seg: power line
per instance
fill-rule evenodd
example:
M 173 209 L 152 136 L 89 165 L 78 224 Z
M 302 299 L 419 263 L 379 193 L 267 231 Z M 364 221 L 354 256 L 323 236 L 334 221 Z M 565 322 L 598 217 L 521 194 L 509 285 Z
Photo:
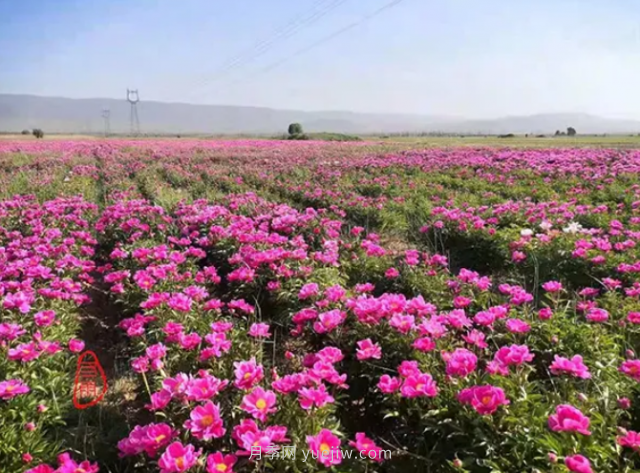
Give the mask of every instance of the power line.
M 315 48 L 355 28 L 379 15 L 403 2 L 405 0 L 393 0 L 373 12 L 350 24 L 293 53 L 292 54 L 257 71 L 250 77 L 244 80 L 238 81 L 233 84 L 241 83 L 251 79 L 260 74 L 267 73 L 294 58 L 306 53 Z
M 207 86 L 257 58 L 265 54 L 276 44 L 293 36 L 303 29 L 315 23 L 340 6 L 348 0 L 322 0 L 316 2 L 314 6 L 306 13 L 298 15 L 284 26 L 277 29 L 273 37 L 266 40 L 260 41 L 252 48 L 231 58 L 225 62 L 218 72 L 211 77 L 202 81 L 191 88 L 202 88 Z

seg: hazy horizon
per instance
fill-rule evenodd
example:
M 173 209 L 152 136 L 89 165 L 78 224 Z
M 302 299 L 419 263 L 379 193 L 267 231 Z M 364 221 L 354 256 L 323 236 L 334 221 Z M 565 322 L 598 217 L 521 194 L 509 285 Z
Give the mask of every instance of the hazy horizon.
M 476 119 L 555 113 L 583 113 L 613 118 L 640 119 L 640 96 L 633 93 L 640 70 L 640 33 L 637 21 L 640 5 L 629 0 L 613 0 L 606 3 L 593 0 L 524 0 L 516 4 L 502 0 L 488 0 L 479 4 L 470 0 L 435 1 L 413 0 L 317 0 L 260 2 L 256 0 L 219 4 L 202 0 L 185 0 L 179 4 L 152 0 L 96 0 L 92 2 L 29 0 L 0 3 L 0 93 L 79 98 L 111 98 L 124 100 L 126 88 L 138 88 L 143 101 L 262 107 L 291 110 L 410 114 Z M 390 7 L 374 17 L 369 16 L 390 3 Z

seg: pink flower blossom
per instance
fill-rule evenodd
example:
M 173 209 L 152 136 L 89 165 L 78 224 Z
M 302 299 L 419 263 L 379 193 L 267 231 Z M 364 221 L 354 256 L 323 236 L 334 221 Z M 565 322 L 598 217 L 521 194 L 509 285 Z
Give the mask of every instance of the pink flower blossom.
M 589 460 L 585 457 L 581 455 L 572 455 L 565 458 L 565 464 L 570 472 L 577 473 L 594 473 L 591 467 Z
M 458 399 L 461 403 L 471 405 L 480 415 L 490 415 L 496 412 L 499 406 L 505 405 L 509 405 L 509 401 L 506 397 L 502 388 L 489 385 L 484 385 L 482 386 L 475 386 L 464 389 L 458 394 Z
M 358 347 L 357 352 L 357 359 L 361 361 L 372 358 L 375 359 L 380 359 L 382 355 L 382 351 L 379 344 L 373 343 L 371 339 L 365 339 L 357 342 Z
M 580 355 L 576 355 L 570 359 L 555 355 L 554 360 L 550 367 L 550 371 L 555 375 L 566 374 L 583 379 L 589 379 L 591 375 L 586 365 L 584 365 L 582 357 Z
M 591 435 L 591 432 L 588 430 L 590 422 L 589 418 L 584 415 L 580 410 L 570 405 L 564 404 L 556 407 L 556 412 L 548 417 L 548 424 L 550 429 L 556 432 L 576 432 L 585 435 Z
M 234 362 L 235 372 L 235 380 L 234 384 L 238 389 L 249 390 L 264 378 L 264 371 L 262 365 L 258 365 L 254 356 L 248 361 Z
M 251 325 L 249 330 L 248 335 L 255 338 L 268 338 L 272 335 L 269 331 L 270 328 L 268 324 L 264 323 L 255 323 Z
M 237 461 L 237 457 L 231 454 L 225 455 L 220 452 L 216 452 L 216 453 L 208 455 L 206 462 L 206 469 L 207 473 L 234 473 L 233 467 Z
M 401 386 L 402 382 L 399 378 L 395 377 L 391 377 L 388 375 L 382 375 L 377 385 L 381 392 L 386 394 L 390 394 L 396 392 Z
M 443 358 L 446 363 L 446 375 L 464 378 L 474 372 L 477 366 L 477 356 L 468 350 L 463 348 L 458 348 L 452 353 L 443 353 Z
M 197 462 L 198 458 L 201 454 L 201 450 L 195 451 L 194 446 L 189 444 L 185 446 L 179 442 L 175 442 L 169 445 L 158 461 L 158 466 L 160 469 L 160 473 L 180 473 L 190 470 Z
M 322 429 L 316 436 L 307 436 L 307 443 L 311 452 L 318 461 L 318 462 L 327 467 L 340 464 L 342 461 L 342 453 L 340 449 L 340 440 L 327 429 Z
M 429 374 L 422 373 L 417 375 L 413 375 L 406 378 L 400 390 L 403 397 L 412 398 L 425 396 L 426 397 L 435 397 L 438 393 L 438 389 L 436 383 Z
M 374 441 L 366 436 L 364 432 L 358 432 L 355 437 L 355 441 L 350 441 L 349 445 L 356 449 L 360 453 L 362 458 L 368 458 L 373 460 L 377 462 L 381 462 L 384 460 L 382 450 L 382 448 L 376 445 Z
M 268 415 L 277 411 L 276 404 L 276 396 L 274 392 L 270 391 L 266 391 L 260 387 L 256 387 L 250 394 L 244 396 L 241 403 L 240 408 L 251 415 L 256 419 L 265 422 Z
M 317 388 L 300 388 L 298 392 L 300 406 L 305 410 L 309 410 L 314 406 L 318 408 L 323 408 L 326 404 L 332 403 L 336 400 L 328 393 L 324 384 L 320 384 Z
M 225 429 L 223 426 L 223 422 L 220 416 L 220 409 L 219 405 L 215 404 L 211 401 L 207 401 L 206 403 L 193 409 L 190 414 L 190 419 L 185 422 L 184 427 L 189 430 L 194 437 L 201 440 L 209 440 L 213 438 L 221 438 L 225 433 Z

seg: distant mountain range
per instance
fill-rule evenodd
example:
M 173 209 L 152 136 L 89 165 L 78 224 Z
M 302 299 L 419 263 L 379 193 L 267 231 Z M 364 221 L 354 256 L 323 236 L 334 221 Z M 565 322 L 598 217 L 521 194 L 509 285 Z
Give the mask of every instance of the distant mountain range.
M 611 119 L 585 114 L 568 113 L 564 114 L 542 114 L 527 116 L 510 116 L 498 119 L 470 120 L 439 116 L 400 114 L 374 114 L 336 111 L 316 112 L 237 106 L 203 105 L 142 101 L 137 105 L 142 133 L 203 134 L 267 134 L 284 133 L 290 123 L 299 122 L 309 132 L 336 132 L 357 134 L 425 132 L 495 134 L 553 134 L 557 129 L 562 131 L 571 126 L 583 134 L 604 133 L 640 133 L 640 121 Z M 104 130 L 101 112 L 105 107 L 110 110 L 111 131 L 115 133 L 126 133 L 129 129 L 130 105 L 124 100 L 94 98 L 90 99 L 76 99 L 22 95 L 0 94 L 0 132 L 19 132 L 24 129 L 40 128 L 49 133 L 100 133 Z

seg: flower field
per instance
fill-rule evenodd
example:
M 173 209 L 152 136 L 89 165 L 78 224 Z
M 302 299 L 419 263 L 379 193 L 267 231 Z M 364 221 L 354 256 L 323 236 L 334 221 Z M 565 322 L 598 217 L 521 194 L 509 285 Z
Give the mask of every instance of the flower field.
M 455 148 L 418 150 L 366 142 L 347 143 L 253 141 L 0 141 L 0 472 L 58 473 L 195 472 L 332 472 L 627 473 L 640 471 L 640 154 L 640 150 Z M 77 410 L 73 396 L 78 357 L 87 349 L 95 352 L 106 373 L 108 391 L 95 406 Z

